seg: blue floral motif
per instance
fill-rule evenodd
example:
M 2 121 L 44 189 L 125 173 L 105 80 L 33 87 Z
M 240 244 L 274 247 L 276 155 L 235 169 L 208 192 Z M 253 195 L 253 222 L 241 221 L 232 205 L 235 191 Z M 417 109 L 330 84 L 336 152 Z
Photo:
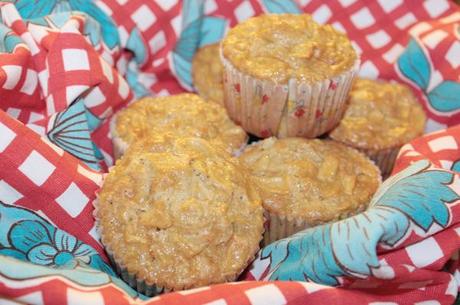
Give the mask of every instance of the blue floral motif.
M 21 44 L 22 42 L 21 38 L 11 31 L 11 29 L 2 24 L 0 24 L 0 52 L 12 53 L 17 45 Z
M 147 297 L 139 294 L 117 277 L 84 265 L 80 265 L 73 269 L 55 268 L 34 264 L 27 261 L 19 260 L 11 256 L 8 256 L 4 253 L 0 255 L 0 275 L 11 279 L 22 280 L 45 278 L 52 276 L 58 276 L 87 287 L 95 287 L 112 283 L 116 285 L 132 297 L 137 297 L 140 299 L 147 299 Z
M 439 112 L 448 113 L 460 110 L 460 83 L 450 80 L 443 81 L 438 85 L 432 89 L 429 88 L 430 80 L 432 74 L 432 70 L 429 58 L 425 54 L 423 48 L 415 39 L 411 39 L 406 49 L 399 58 L 397 63 L 402 75 L 406 77 L 418 86 L 425 93 L 432 108 Z
M 94 249 L 78 240 L 73 236 L 53 226 L 47 221 L 36 214 L 22 208 L 6 205 L 0 201 L 0 226 L 2 230 L 0 234 L 0 255 L 10 256 L 25 261 L 29 261 L 35 264 L 57 268 L 73 269 L 79 265 L 88 266 L 102 271 L 110 275 L 115 275 L 113 271 L 102 259 Z
M 302 12 L 294 1 L 290 0 L 262 0 L 263 5 L 264 5 L 268 12 L 273 13 L 291 13 L 293 14 Z
M 5 204 L 0 201 L 0 250 L 0 274 L 13 279 L 24 280 L 34 278 L 47 277 L 55 275 L 63 277 L 78 284 L 89 287 L 104 285 L 112 283 L 125 291 L 128 295 L 142 299 L 147 298 L 139 294 L 117 277 L 111 267 L 105 263 L 96 250 L 78 240 L 73 236 L 57 228 L 40 216 L 33 212 L 23 208 Z
M 134 55 L 133 59 L 129 62 L 127 68 L 125 77 L 128 84 L 135 94 L 136 98 L 141 98 L 147 96 L 151 94 L 150 90 L 141 82 L 141 72 L 139 67 L 143 65 L 147 61 L 148 51 L 146 46 L 138 29 L 136 27 L 130 34 L 127 41 L 125 48 L 131 51 Z
M 138 98 L 139 99 L 143 97 L 147 96 L 151 94 L 148 88 L 141 82 L 140 81 L 140 77 L 141 73 L 139 69 L 139 66 L 133 61 L 131 61 L 128 65 L 125 77 L 127 82 L 129 86 L 133 91 L 137 99 Z
M 46 227 L 41 223 L 37 221 L 24 220 L 14 224 L 11 228 L 9 234 L 11 238 L 11 243 L 14 248 L 8 249 L 11 253 L 16 253 L 15 257 L 19 258 L 24 257 L 33 262 L 42 265 L 57 267 L 65 266 L 71 268 L 76 266 L 76 258 L 85 263 L 90 263 L 90 259 L 89 254 L 95 254 L 93 250 L 88 246 L 83 244 L 74 237 L 69 235 L 62 231 L 58 230 L 54 230 L 48 231 Z
M 422 48 L 415 39 L 411 39 L 405 51 L 401 55 L 398 60 L 398 65 L 401 72 L 409 79 L 415 83 L 422 89 L 426 89 L 428 86 L 431 74 L 431 69 L 429 61 Z
M 264 248 L 261 252 L 261 258 L 271 258 L 269 274 L 270 280 L 306 280 L 331 285 L 338 285 L 337 277 L 346 275 L 365 276 L 372 274 L 372 268 L 380 267 L 376 251 L 377 244 L 384 244 L 391 247 L 398 247 L 416 226 L 426 232 L 436 223 L 442 228 L 449 226 L 451 219 L 449 204 L 460 198 L 449 186 L 453 180 L 453 174 L 445 171 L 427 169 L 429 165 L 428 161 L 422 160 L 412 165 L 405 170 L 387 180 L 382 186 L 374 197 L 368 210 L 353 217 L 341 221 L 302 231 L 288 238 L 276 242 Z
M 227 27 L 227 21 L 223 18 L 208 16 L 204 16 L 204 2 L 200 1 L 194 2 L 189 0 L 184 2 L 182 18 L 183 22 L 183 28 L 179 39 L 172 53 L 172 58 L 174 70 L 176 76 L 182 85 L 188 89 L 192 88 L 191 66 L 193 57 L 197 49 L 202 46 L 220 41 L 224 35 Z
M 91 247 L 78 240 L 73 236 L 57 228 L 40 216 L 26 209 L 5 204 L 0 201 L 0 246 L 0 274 L 13 279 L 26 279 L 52 276 L 57 275 L 84 286 L 98 286 L 113 283 L 133 297 L 147 298 L 139 294 L 117 277 L 111 267 L 103 261 L 99 254 Z
M 99 163 L 100 160 L 96 157 L 94 149 L 94 144 L 91 138 L 90 131 L 88 124 L 88 117 L 93 118 L 88 114 L 89 110 L 87 110 L 82 99 L 79 98 L 72 103 L 68 108 L 61 112 L 55 114 L 52 122 L 52 126 L 47 133 L 48 139 L 53 143 L 84 162 L 90 167 L 96 170 L 100 170 Z M 94 125 L 97 121 L 93 120 L 90 122 Z
M 227 20 L 217 17 L 207 16 L 203 18 L 201 26 L 200 34 L 199 47 L 219 42 L 225 34 L 225 32 L 227 25 Z
M 428 96 L 430 103 L 433 107 L 435 109 L 441 112 L 449 112 L 454 111 L 460 109 L 460 83 L 451 81 L 443 81 L 441 83 L 428 93 Z
M 117 47 L 120 43 L 119 35 L 115 24 L 111 18 L 106 14 L 95 4 L 93 0 L 70 0 L 66 1 L 52 0 L 36 0 L 32 1 L 28 0 L 17 0 L 15 3 L 17 10 L 24 19 L 36 19 L 53 13 L 66 12 L 72 10 L 83 12 L 94 19 L 100 24 L 100 28 L 104 42 L 110 49 Z
M 91 112 L 88 108 L 85 107 L 86 117 L 87 122 L 89 130 L 92 131 L 93 131 L 98 127 L 99 127 L 103 120 Z
M 147 49 L 145 44 L 142 38 L 141 34 L 137 28 L 134 28 L 128 38 L 125 48 L 133 52 L 135 62 L 139 65 L 141 65 L 146 61 L 147 57 Z
M 454 172 L 460 173 L 460 160 L 458 160 L 454 162 L 451 168 L 451 170 L 456 171 Z

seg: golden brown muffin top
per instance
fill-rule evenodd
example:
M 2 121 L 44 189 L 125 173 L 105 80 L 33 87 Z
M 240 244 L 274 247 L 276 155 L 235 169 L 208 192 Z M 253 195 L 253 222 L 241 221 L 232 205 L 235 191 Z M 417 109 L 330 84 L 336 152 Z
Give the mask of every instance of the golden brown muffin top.
M 358 79 L 354 82 L 349 99 L 349 105 L 341 122 L 330 134 L 331 138 L 357 148 L 366 149 L 373 149 L 377 150 L 397 147 L 406 143 L 420 135 L 423 134 L 426 117 L 424 111 L 411 91 L 406 85 L 365 79 Z
M 368 159 L 358 151 L 336 142 L 323 140 L 309 140 L 301 138 L 293 138 L 281 139 L 269 138 L 250 146 L 240 156 L 241 163 L 246 166 L 252 174 L 254 181 L 258 185 L 265 209 L 272 213 L 292 219 L 303 220 L 311 225 L 315 225 L 343 218 L 365 208 L 380 184 L 380 173 L 377 167 Z
M 271 80 L 280 83 L 287 83 L 289 79 L 296 79 L 300 81 L 313 82 L 329 79 L 351 69 L 354 65 L 357 58 L 356 53 L 346 35 L 337 31 L 330 25 L 321 25 L 313 21 L 310 15 L 279 14 L 263 15 L 251 18 L 231 29 L 223 41 L 223 56 L 239 70 L 256 78 Z
M 215 102 L 221 105 L 224 105 L 223 81 L 223 67 L 219 56 L 220 48 L 219 43 L 208 45 L 201 48 L 195 54 L 192 63 L 192 73 L 193 83 L 199 95 L 205 99 Z
M 246 267 L 257 251 L 263 231 L 263 211 L 260 198 L 248 181 L 249 179 L 236 159 L 231 157 L 222 150 L 199 138 L 184 138 L 165 142 L 145 141 L 131 147 L 109 172 L 99 193 L 96 215 L 104 244 L 114 256 L 115 260 L 149 284 L 176 290 L 190 288 L 232 280 Z
M 167 132 L 177 137 L 197 137 L 205 139 L 211 142 L 219 142 L 224 143 L 229 152 L 233 152 L 241 148 L 246 143 L 247 135 L 242 128 L 233 123 L 222 106 L 205 101 L 195 94 L 185 93 L 171 96 L 151 98 L 144 98 L 130 105 L 126 108 L 120 111 L 116 116 L 114 135 L 119 137 L 129 145 L 139 140 L 150 136 L 156 134 Z

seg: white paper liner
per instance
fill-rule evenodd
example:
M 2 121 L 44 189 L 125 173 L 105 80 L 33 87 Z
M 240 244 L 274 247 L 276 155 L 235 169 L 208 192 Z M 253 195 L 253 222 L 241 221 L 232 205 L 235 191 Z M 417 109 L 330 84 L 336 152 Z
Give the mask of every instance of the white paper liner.
M 397 147 L 379 150 L 365 149 L 358 149 L 363 153 L 369 157 L 380 169 L 383 178 L 386 179 L 391 173 L 393 169 L 399 151 L 402 146 Z
M 119 275 L 121 279 L 138 292 L 150 297 L 165 293 L 172 292 L 173 290 L 153 284 L 148 284 L 145 280 L 140 278 L 134 273 L 130 273 L 124 264 L 121 259 L 117 259 L 109 243 L 104 242 L 103 245 L 113 268 L 115 268 L 115 272 Z M 225 276 L 225 282 L 234 282 L 238 277 L 250 264 L 255 259 L 260 247 L 259 247 L 263 240 L 264 229 L 262 227 L 259 237 L 259 243 L 253 247 L 253 256 L 248 261 L 246 266 L 242 266 L 241 270 L 234 274 Z M 94 208 L 93 212 L 93 216 L 95 219 L 95 226 L 98 233 L 101 238 L 101 244 L 102 242 L 104 233 L 100 224 L 98 217 L 98 210 L 99 206 L 98 201 L 98 196 L 96 193 L 96 197 L 92 203 Z
M 109 258 L 112 264 L 115 268 L 116 272 L 121 278 L 121 279 L 138 292 L 145 295 L 150 297 L 159 295 L 160 294 L 170 292 L 171 290 L 159 287 L 155 285 L 151 285 L 147 284 L 144 280 L 138 278 L 135 274 L 129 273 L 127 269 L 122 265 L 117 263 L 112 255 L 109 254 Z
M 104 243 L 104 247 L 111 263 L 112 267 L 115 267 L 115 272 L 119 275 L 121 279 L 138 292 L 147 296 L 155 296 L 164 292 L 169 292 L 171 290 L 155 285 L 146 284 L 148 283 L 144 280 L 139 278 L 133 273 L 129 273 L 127 269 L 121 261 L 117 260 L 111 248 L 111 244 Z M 98 198 L 96 193 L 96 198 L 93 202 L 94 209 L 93 214 L 95 221 L 96 229 L 101 237 L 101 243 L 103 239 L 103 231 L 98 218 Z
M 266 211 L 265 216 L 267 220 L 266 229 L 264 235 L 262 247 L 266 246 L 273 242 L 290 236 L 300 231 L 313 227 L 324 224 L 331 223 L 347 218 L 360 213 L 364 211 L 368 206 L 363 204 L 359 206 L 356 210 L 346 213 L 342 214 L 328 222 L 319 222 L 312 224 L 305 220 L 301 219 L 290 219 L 286 216 L 273 213 Z
M 221 46 L 220 56 L 224 67 L 224 103 L 230 117 L 248 132 L 262 138 L 272 136 L 283 137 L 301 137 L 314 138 L 331 130 L 338 124 L 344 113 L 349 92 L 354 78 L 359 68 L 360 60 L 357 59 L 351 69 L 333 78 L 311 84 L 291 79 L 286 86 L 267 80 L 261 80 L 241 72 L 230 63 L 223 55 Z
M 356 209 L 339 214 L 335 218 L 328 221 L 318 221 L 311 223 L 304 219 L 291 217 L 287 217 L 286 215 L 282 215 L 265 210 L 264 214 L 266 219 L 264 236 L 261 248 L 273 242 L 290 236 L 302 230 L 324 224 L 331 223 L 356 215 L 366 210 L 371 200 L 369 198 L 369 202 L 364 204 L 359 205 Z M 372 165 L 378 174 L 378 185 L 382 184 L 382 175 L 380 169 L 373 160 L 368 157 L 364 152 L 348 147 L 356 153 L 369 160 Z M 256 143 L 247 146 L 256 145 L 258 144 Z

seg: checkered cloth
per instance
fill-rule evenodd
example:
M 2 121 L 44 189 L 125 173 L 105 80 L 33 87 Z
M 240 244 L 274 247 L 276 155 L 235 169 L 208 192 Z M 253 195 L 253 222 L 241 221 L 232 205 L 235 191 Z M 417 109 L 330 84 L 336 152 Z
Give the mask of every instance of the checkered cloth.
M 366 1 L 352 0 L 247 1 L 185 0 L 142 1 L 138 0 L 67 0 L 17 0 L 0 4 L 0 304 L 310 304 L 327 303 L 362 304 L 452 304 L 456 299 L 460 283 L 458 252 L 460 245 L 460 182 L 457 173 L 460 169 L 460 127 L 444 128 L 456 125 L 460 120 L 460 12 L 453 2 L 442 0 L 413 1 L 393 0 Z M 220 40 L 230 27 L 252 16 L 263 13 L 299 13 L 303 11 L 312 14 L 316 22 L 329 23 L 349 36 L 362 58 L 361 76 L 396 80 L 408 84 L 415 92 L 428 115 L 427 132 L 437 131 L 415 140 L 402 148 L 392 177 L 382 186 L 366 212 L 343 221 L 305 231 L 262 249 L 255 261 L 237 282 L 166 294 L 147 300 L 120 280 L 109 265 L 94 224 L 92 202 L 108 167 L 113 164 L 112 147 L 108 133 L 108 122 L 112 114 L 138 97 L 150 94 L 165 95 L 194 89 L 191 77 L 191 61 L 197 48 Z

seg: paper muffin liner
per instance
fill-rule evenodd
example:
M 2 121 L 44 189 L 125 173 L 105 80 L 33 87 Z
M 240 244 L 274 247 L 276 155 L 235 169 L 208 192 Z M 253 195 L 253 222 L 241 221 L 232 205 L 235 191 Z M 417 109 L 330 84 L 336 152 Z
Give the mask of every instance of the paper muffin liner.
M 221 46 L 220 56 L 224 67 L 224 103 L 230 117 L 248 132 L 262 138 L 276 136 L 281 138 L 288 137 L 301 137 L 314 138 L 331 130 L 338 124 L 345 110 L 347 98 L 354 78 L 359 68 L 360 61 L 358 58 L 350 69 L 333 78 L 311 84 L 294 79 L 290 79 L 287 84 L 277 84 L 271 81 L 258 79 L 240 71 L 229 62 L 223 55 Z
M 134 273 L 129 271 L 123 262 L 117 258 L 113 251 L 110 243 L 108 243 L 106 239 L 103 243 L 104 237 L 104 233 L 100 224 L 98 216 L 98 193 L 92 203 L 94 208 L 93 212 L 93 216 L 95 219 L 95 226 L 108 257 L 112 266 L 115 270 L 116 274 L 118 274 L 122 280 L 139 293 L 151 297 L 181 289 L 172 289 L 153 284 L 149 284 L 146 280 L 141 278 Z M 233 282 L 240 276 L 256 257 L 260 249 L 260 245 L 263 241 L 264 226 L 262 226 L 259 237 L 259 242 L 253 247 L 253 254 L 251 258 L 249 258 L 247 264 L 238 271 L 233 274 L 225 276 L 224 282 Z M 199 287 L 190 288 L 190 289 L 199 288 Z
M 172 291 L 166 288 L 155 285 L 148 284 L 146 281 L 140 278 L 135 274 L 129 272 L 125 265 L 121 261 L 116 259 L 116 257 L 113 252 L 110 244 L 105 241 L 103 244 L 108 257 L 117 274 L 119 275 L 121 279 L 138 292 L 145 295 L 150 297 L 155 296 L 162 293 Z M 94 212 L 93 210 L 93 215 L 95 219 L 96 229 L 101 237 L 101 241 L 105 239 L 103 237 L 104 233 L 99 223 L 98 214 L 98 199 L 96 193 L 96 198 L 93 202 Z
M 108 254 L 108 256 L 112 264 L 115 268 L 116 273 L 120 276 L 120 278 L 138 292 L 147 296 L 152 297 L 166 292 L 170 292 L 171 290 L 157 286 L 158 285 L 151 285 L 147 284 L 145 280 L 139 279 L 134 273 L 129 273 L 127 269 L 121 264 L 117 263 L 112 255 Z
M 261 247 L 267 246 L 269 244 L 276 241 L 290 236 L 298 232 L 309 228 L 342 220 L 358 214 L 366 210 L 371 200 L 369 198 L 369 202 L 364 204 L 359 205 L 356 209 L 344 212 L 339 214 L 334 218 L 328 221 L 320 221 L 310 222 L 301 218 L 297 218 L 270 212 L 266 208 L 264 215 L 266 220 L 265 225 L 265 231 Z M 370 163 L 378 173 L 378 187 L 382 182 L 382 176 L 380 168 L 376 165 L 374 161 L 367 156 L 364 152 L 348 147 L 356 153 L 369 160 Z M 254 145 L 252 144 L 247 146 Z
M 344 213 L 339 215 L 335 218 L 329 221 L 310 223 L 304 219 L 296 218 L 290 218 L 279 214 L 273 213 L 266 211 L 265 216 L 267 220 L 265 234 L 264 232 L 263 245 L 261 246 L 266 246 L 273 242 L 290 236 L 296 233 L 309 228 L 329 223 L 332 223 L 352 216 L 364 211 L 368 206 L 362 203 L 356 210 Z
M 124 282 L 141 294 L 151 297 L 170 292 L 175 291 L 172 289 L 170 289 L 156 285 L 148 284 L 145 280 L 140 278 L 134 273 L 130 273 L 123 263 L 121 261 L 117 261 L 110 247 L 110 245 L 104 244 L 106 251 L 112 266 L 114 267 L 116 272 Z M 238 273 L 233 274 L 226 277 L 224 282 L 231 282 L 235 281 L 238 277 L 250 264 L 256 257 L 258 251 L 257 249 L 252 257 L 248 262 L 247 266 L 243 267 Z M 261 233 L 260 239 L 261 241 L 263 237 Z M 194 289 L 200 287 L 189 288 Z
M 387 178 L 391 173 L 393 169 L 395 161 L 400 150 L 401 146 L 391 148 L 379 150 L 367 149 L 359 149 L 362 153 L 369 157 L 380 169 L 383 179 Z

